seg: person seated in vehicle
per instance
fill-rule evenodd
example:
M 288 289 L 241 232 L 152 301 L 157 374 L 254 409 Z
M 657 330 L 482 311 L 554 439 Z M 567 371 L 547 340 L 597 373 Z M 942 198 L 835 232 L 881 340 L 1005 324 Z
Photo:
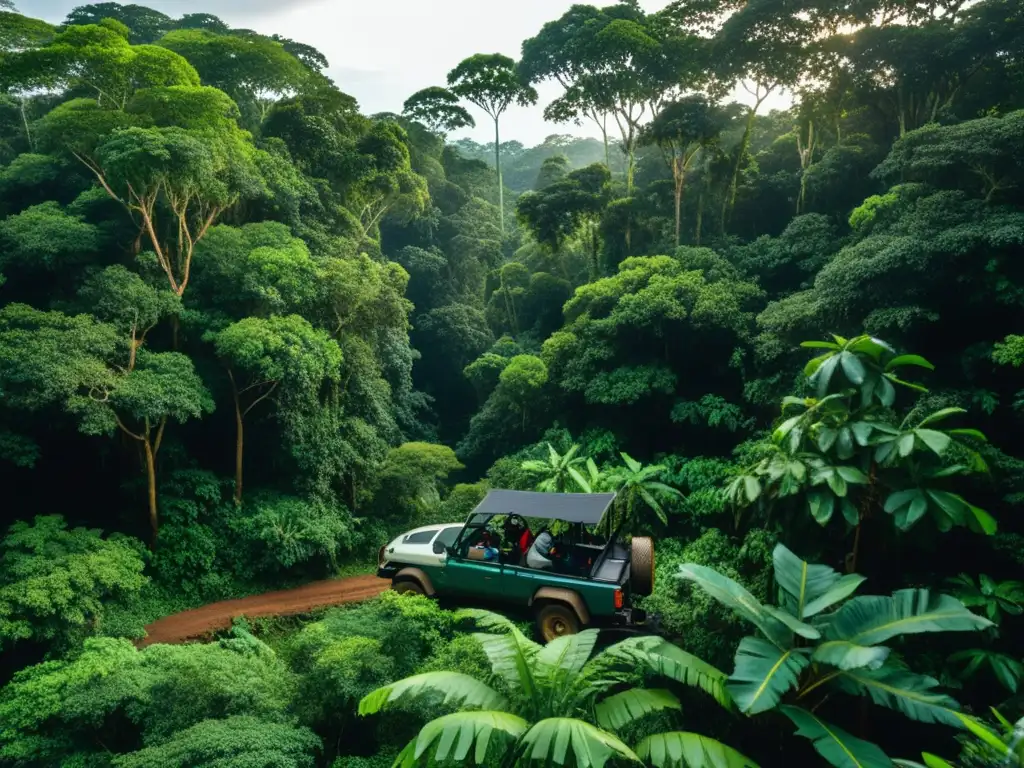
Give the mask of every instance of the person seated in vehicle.
M 480 535 L 472 545 L 467 553 L 468 559 L 476 560 L 497 561 L 500 553 L 497 538 L 497 536 L 487 529 L 482 529 Z
M 549 529 L 545 529 L 536 538 L 526 554 L 526 566 L 541 570 L 556 570 L 555 566 L 561 554 L 559 543 Z
M 519 565 L 523 563 L 532 542 L 532 535 L 524 519 L 518 515 L 510 515 L 504 525 L 504 539 L 511 544 L 507 556 L 507 562 Z

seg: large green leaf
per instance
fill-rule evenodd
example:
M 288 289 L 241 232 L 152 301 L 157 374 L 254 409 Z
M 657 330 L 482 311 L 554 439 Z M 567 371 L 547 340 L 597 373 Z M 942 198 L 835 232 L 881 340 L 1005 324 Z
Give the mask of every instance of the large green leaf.
M 777 582 L 793 601 L 792 606 L 794 615 L 801 620 L 815 615 L 852 594 L 863 581 L 865 577 L 855 574 L 842 576 L 830 567 L 823 565 L 813 565 L 803 561 L 782 544 L 778 544 L 773 551 L 773 559 L 775 578 Z
M 734 673 L 728 678 L 727 688 L 741 711 L 749 715 L 769 710 L 777 706 L 782 696 L 797 685 L 799 675 L 810 662 L 808 649 L 782 650 L 760 638 L 748 636 L 742 639 L 736 654 Z
M 868 694 L 874 703 L 900 712 L 909 718 L 927 723 L 940 723 L 957 727 L 962 725 L 958 715 L 959 704 L 951 697 L 933 690 L 939 683 L 933 678 L 917 674 L 892 666 L 883 666 L 877 669 L 858 669 L 845 671 L 838 679 L 840 687 L 852 694 Z
M 843 670 L 855 669 L 864 667 L 871 668 L 877 668 L 883 664 L 890 654 L 890 649 L 883 646 L 870 647 L 858 645 L 844 640 L 832 640 L 820 643 L 814 649 L 812 656 L 812 661 L 831 665 Z
M 639 763 L 639 758 L 629 747 L 615 736 L 578 719 L 566 718 L 549 718 L 538 722 L 529 729 L 521 739 L 517 752 L 518 759 L 542 764 L 559 766 L 574 765 L 578 768 L 602 768 L 610 760 L 626 760 Z
M 809 711 L 790 705 L 783 705 L 780 709 L 797 727 L 797 735 L 810 739 L 815 749 L 828 763 L 837 768 L 892 768 L 892 762 L 877 745 L 854 737 L 841 729 L 825 722 Z
M 783 609 L 776 608 L 772 606 L 764 606 L 764 609 L 772 616 L 784 624 L 795 633 L 807 639 L 817 640 L 821 637 L 820 632 L 816 628 L 797 619 L 794 615 Z
M 528 731 L 529 724 L 520 717 L 504 712 L 487 711 L 479 712 L 470 711 L 456 713 L 435 719 L 424 725 L 417 736 L 403 750 L 396 759 L 393 768 L 407 768 L 439 762 L 448 761 L 463 765 L 471 764 L 484 765 L 490 752 L 492 757 L 506 750 Z
M 572 635 L 567 635 L 557 638 L 541 648 L 535 657 L 537 663 L 543 666 L 573 674 L 578 673 L 590 658 L 598 638 L 599 632 L 595 628 Z
M 505 697 L 486 684 L 468 675 L 456 672 L 438 671 L 411 676 L 377 689 L 364 697 L 360 702 L 358 711 L 360 715 L 370 715 L 381 711 L 386 705 L 402 699 L 413 699 L 425 696 L 442 697 L 442 703 L 482 709 L 504 709 L 508 703 Z
M 507 634 L 491 634 L 475 633 L 474 636 L 480 644 L 491 665 L 493 673 L 502 678 L 512 690 L 521 690 L 525 696 L 532 696 L 535 691 L 533 660 L 543 647 L 526 638 L 517 628 L 513 627 Z
M 626 725 L 650 713 L 667 709 L 680 709 L 681 705 L 677 697 L 667 690 L 634 688 L 608 697 L 599 702 L 595 707 L 596 718 L 599 726 L 607 730 L 616 731 Z
M 636 752 L 640 759 L 656 768 L 758 768 L 757 764 L 731 747 L 720 742 L 698 734 L 686 732 L 669 732 L 653 735 L 644 739 L 636 748 Z
M 846 640 L 856 644 L 868 646 L 878 644 L 898 635 L 946 631 L 971 631 L 983 629 L 992 625 L 990 621 L 971 612 L 958 600 L 948 595 L 934 594 L 925 589 L 908 589 L 895 592 L 891 597 L 879 596 L 865 596 L 853 598 L 839 609 L 828 626 L 827 635 L 829 639 Z
M 628 639 L 611 646 L 594 658 L 585 668 L 586 672 L 596 677 L 606 678 L 613 667 L 630 671 L 640 665 L 654 673 L 688 686 L 698 688 L 709 694 L 724 707 L 731 708 L 734 704 L 725 687 L 727 676 L 720 670 L 659 637 L 653 636 L 643 636 Z
M 680 566 L 680 576 L 697 584 L 717 600 L 759 628 L 771 642 L 781 649 L 788 650 L 792 644 L 792 631 L 782 622 L 767 611 L 750 592 L 734 581 L 705 566 L 688 563 Z

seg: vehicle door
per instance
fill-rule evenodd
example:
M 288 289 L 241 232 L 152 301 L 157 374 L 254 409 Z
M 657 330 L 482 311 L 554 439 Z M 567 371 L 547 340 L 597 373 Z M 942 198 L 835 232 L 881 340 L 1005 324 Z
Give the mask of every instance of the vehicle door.
M 444 570 L 445 591 L 452 595 L 484 601 L 500 601 L 502 597 L 502 584 L 503 566 L 499 560 L 482 560 L 482 550 L 472 549 L 470 545 L 474 542 L 474 537 L 481 529 L 468 529 L 461 535 L 453 548 L 449 552 Z

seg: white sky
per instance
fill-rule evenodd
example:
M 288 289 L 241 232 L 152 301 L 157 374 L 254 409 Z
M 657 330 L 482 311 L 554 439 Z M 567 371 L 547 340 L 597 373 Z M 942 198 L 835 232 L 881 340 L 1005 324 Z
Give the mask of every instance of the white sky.
M 462 59 L 473 54 L 499 52 L 518 59 L 522 41 L 536 34 L 544 23 L 562 15 L 575 0 L 151 0 L 133 0 L 175 17 L 192 12 L 215 13 L 231 26 L 249 28 L 268 35 L 276 33 L 316 47 L 326 55 L 331 65 L 328 72 L 339 88 L 357 98 L 364 113 L 400 112 L 405 99 L 417 90 L 432 85 L 444 85 L 447 72 Z M 539 88 L 539 104 L 530 108 L 511 107 L 501 120 L 502 141 L 515 139 L 531 147 L 553 133 L 596 136 L 598 131 L 591 125 L 554 124 L 543 121 L 542 108 L 562 92 L 558 84 L 544 83 Z M 83 0 L 15 0 L 20 12 L 58 22 Z M 493 140 L 493 123 L 471 106 L 478 128 L 453 134 L 451 138 L 468 136 L 483 143 Z M 648 12 L 665 7 L 668 0 L 640 0 Z M 765 105 L 766 109 L 789 106 L 783 97 Z M 748 101 L 742 90 L 734 96 L 738 101 Z

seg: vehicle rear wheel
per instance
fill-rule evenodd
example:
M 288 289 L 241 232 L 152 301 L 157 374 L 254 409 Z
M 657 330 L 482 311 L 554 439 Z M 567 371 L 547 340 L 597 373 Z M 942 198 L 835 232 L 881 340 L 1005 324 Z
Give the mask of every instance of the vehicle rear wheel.
M 425 592 L 419 583 L 411 580 L 404 580 L 392 583 L 392 589 L 399 594 L 409 594 L 424 595 Z
M 649 537 L 633 537 L 631 548 L 630 573 L 630 585 L 633 593 L 643 596 L 652 594 L 654 587 L 655 568 L 653 540 Z
M 574 611 L 567 605 L 556 603 L 549 603 L 539 609 L 536 620 L 538 632 L 545 642 L 549 642 L 559 637 L 578 633 L 580 629 L 580 622 Z

